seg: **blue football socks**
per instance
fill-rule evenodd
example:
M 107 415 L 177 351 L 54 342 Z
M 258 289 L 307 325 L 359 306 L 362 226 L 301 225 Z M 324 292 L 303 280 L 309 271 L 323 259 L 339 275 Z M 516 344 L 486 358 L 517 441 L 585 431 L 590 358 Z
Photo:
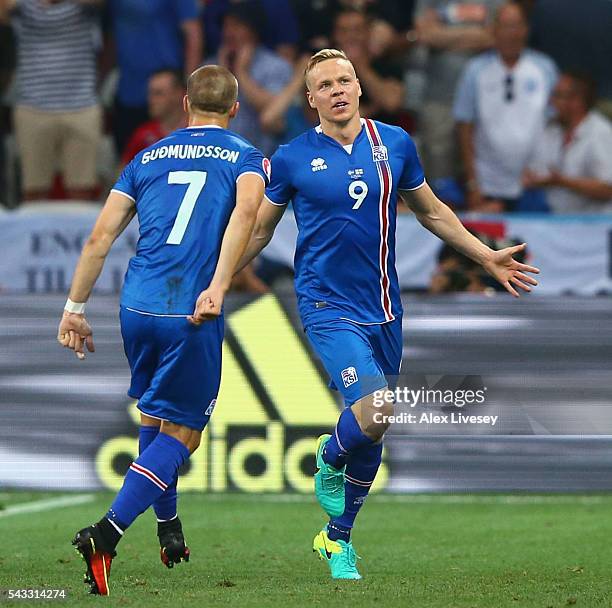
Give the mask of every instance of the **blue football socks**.
M 330 540 L 342 539 L 348 542 L 355 519 L 367 496 L 374 480 L 382 460 L 382 443 L 371 444 L 363 446 L 350 453 L 345 472 L 345 511 L 341 516 L 331 519 L 327 529 Z
M 363 433 L 357 421 L 351 408 L 345 408 L 341 414 L 338 421 L 334 432 L 326 444 L 322 456 L 324 461 L 337 469 L 341 469 L 346 464 L 348 454 L 359 447 L 372 444 L 372 440 Z
M 149 445 L 131 465 L 125 477 L 123 485 L 106 516 L 111 524 L 122 533 L 137 517 L 162 496 L 169 486 L 175 481 L 179 468 L 190 456 L 189 452 L 185 445 L 176 439 L 160 431 Z
M 153 503 L 153 506 L 158 522 L 171 520 L 177 516 L 177 486 L 178 474 L 173 482 L 169 485 L 162 495 Z M 139 431 L 139 454 L 142 454 L 144 451 L 158 435 L 160 426 L 141 425 Z

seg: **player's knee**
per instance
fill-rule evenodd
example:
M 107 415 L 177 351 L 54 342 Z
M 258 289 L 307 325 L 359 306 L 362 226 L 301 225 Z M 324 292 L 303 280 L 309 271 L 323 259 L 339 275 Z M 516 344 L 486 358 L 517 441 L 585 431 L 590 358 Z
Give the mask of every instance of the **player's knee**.
M 141 412 L 140 414 L 141 424 L 143 426 L 147 426 L 160 427 L 161 425 L 161 421 L 157 418 L 153 418 Z
M 380 441 L 388 429 L 390 425 L 391 416 L 393 415 L 393 404 L 385 404 L 381 406 L 372 406 L 371 413 L 367 420 L 368 424 L 364 431 L 367 436 L 374 441 Z
M 190 439 L 190 442 L 188 446 L 187 446 L 190 452 L 190 454 L 192 454 L 197 450 L 200 445 L 201 439 L 201 433 L 195 431 Z
M 377 404 L 375 405 L 372 398 L 368 397 L 363 399 L 352 407 L 356 419 L 363 433 L 370 439 L 375 442 L 381 440 L 390 425 L 391 416 L 393 415 L 393 404 L 389 403 Z
M 201 439 L 201 432 L 183 425 L 176 424 L 168 421 L 164 421 L 161 427 L 161 431 L 173 437 L 184 445 L 191 454 L 199 447 Z

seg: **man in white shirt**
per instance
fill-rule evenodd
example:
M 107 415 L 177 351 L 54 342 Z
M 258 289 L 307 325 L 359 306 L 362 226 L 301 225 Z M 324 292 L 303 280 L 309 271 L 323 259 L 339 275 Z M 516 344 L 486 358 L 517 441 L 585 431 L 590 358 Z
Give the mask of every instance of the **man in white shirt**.
M 555 213 L 612 213 L 612 125 L 605 117 L 592 109 L 595 101 L 595 86 L 591 79 L 578 73 L 564 73 L 560 78 L 551 98 L 558 117 L 547 128 L 536 149 L 533 161 L 524 176 L 524 184 L 528 187 L 545 187 L 548 204 Z
M 453 112 L 458 127 L 459 141 L 465 174 L 469 209 L 476 211 L 498 211 L 511 210 L 522 193 L 522 174 L 545 125 L 549 97 L 558 75 L 557 70 L 552 60 L 543 54 L 525 48 L 528 32 L 527 20 L 521 6 L 506 2 L 497 12 L 494 26 L 495 50 L 484 53 L 470 60 L 464 71 L 457 90 Z

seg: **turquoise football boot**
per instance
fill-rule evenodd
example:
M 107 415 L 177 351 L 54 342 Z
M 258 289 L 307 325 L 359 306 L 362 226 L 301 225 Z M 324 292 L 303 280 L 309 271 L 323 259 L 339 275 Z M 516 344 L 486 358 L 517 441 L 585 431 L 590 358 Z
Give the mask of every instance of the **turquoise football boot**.
M 316 454 L 316 465 L 318 470 L 314 476 L 315 486 L 315 495 L 320 505 L 331 518 L 338 517 L 344 512 L 345 506 L 345 492 L 344 488 L 345 474 L 344 474 L 346 466 L 339 470 L 324 462 L 322 456 L 324 447 L 331 437 L 328 433 L 320 436 L 317 443 Z
M 356 566 L 356 562 L 359 558 L 354 549 L 351 542 L 346 543 L 342 540 L 333 541 L 328 538 L 327 529 L 323 529 L 313 540 L 313 550 L 322 561 L 326 561 L 330 569 L 332 578 L 339 579 L 358 580 L 362 578 Z

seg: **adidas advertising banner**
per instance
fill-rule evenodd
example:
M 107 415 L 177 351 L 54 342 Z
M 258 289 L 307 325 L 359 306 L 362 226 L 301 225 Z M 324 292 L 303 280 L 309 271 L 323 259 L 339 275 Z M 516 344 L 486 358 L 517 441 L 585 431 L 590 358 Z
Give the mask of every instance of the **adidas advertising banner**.
M 377 404 L 395 403 L 376 488 L 397 492 L 466 490 L 612 490 L 612 412 L 610 408 L 612 344 L 600 337 L 612 334 L 608 298 L 486 298 L 466 295 L 450 297 L 404 297 L 402 370 L 394 390 L 375 393 Z M 117 489 L 137 450 L 138 416 L 135 402 L 126 395 L 130 375 L 120 339 L 116 296 L 94 295 L 88 309 L 97 349 L 82 362 L 56 344 L 55 332 L 65 297 L 49 295 L 31 296 L 5 295 L 0 298 L 0 486 L 57 489 Z M 213 413 L 199 449 L 182 472 L 181 489 L 208 492 L 311 492 L 316 437 L 333 429 L 341 408 L 337 393 L 328 388 L 328 377 L 309 347 L 296 314 L 295 299 L 290 284 L 284 291 L 255 298 L 231 293 L 226 302 L 226 338 L 223 349 L 223 375 L 219 398 L 207 407 Z M 359 372 L 350 365 L 342 373 L 343 383 L 357 382 Z
M 535 296 L 571 293 L 587 295 L 612 292 L 612 216 L 501 216 L 463 217 L 467 226 L 481 234 L 500 240 L 526 241 L 529 246 L 529 256 L 542 270 L 540 285 Z M 100 209 L 92 205 L 38 205 L 26 206 L 15 212 L 0 214 L 0 233 L 10 246 L 3 248 L 3 257 L 0 266 L 0 293 L 66 293 L 80 251 Z M 430 283 L 442 242 L 418 224 L 410 213 L 398 216 L 397 229 L 397 272 L 402 289 L 426 289 Z M 138 228 L 134 220 L 115 244 L 108 258 L 102 275 L 96 286 L 97 293 L 118 293 L 128 261 L 134 251 L 138 236 Z M 265 250 L 264 257 L 291 268 L 297 231 L 292 213 L 288 211 L 282 219 L 269 246 Z

